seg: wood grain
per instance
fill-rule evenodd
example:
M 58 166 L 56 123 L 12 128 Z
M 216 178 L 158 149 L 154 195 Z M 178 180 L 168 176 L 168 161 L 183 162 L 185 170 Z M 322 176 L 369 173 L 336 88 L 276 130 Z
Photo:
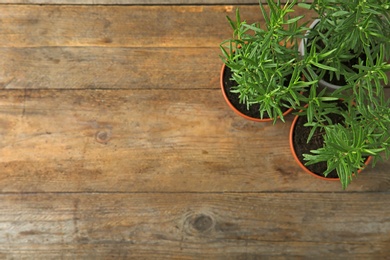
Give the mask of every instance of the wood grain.
M 294 162 L 288 146 L 288 132 L 293 116 L 287 116 L 285 124 L 254 123 L 243 119 L 233 113 L 224 102 L 219 87 L 220 58 L 219 43 L 232 35 L 225 17 L 239 8 L 248 22 L 262 21 L 257 3 L 247 5 L 251 0 L 234 1 L 200 0 L 183 1 L 173 0 L 167 6 L 165 0 L 148 0 L 137 6 L 137 0 L 1 0 L 0 8 L 0 259 L 312 259 L 387 259 L 390 255 L 390 188 L 389 161 L 379 163 L 375 169 L 368 168 L 343 192 L 339 182 L 325 182 L 305 174 Z M 306 12 L 308 21 L 312 14 Z
M 249 122 L 237 116 L 226 106 L 219 89 L 181 90 L 145 90 L 3 90 L 0 95 L 1 126 L 0 157 L 2 172 L 0 186 L 1 192 L 88 192 L 92 191 L 151 192 L 216 192 L 233 191 L 238 192 L 261 191 L 340 191 L 340 183 L 320 181 L 303 173 L 294 162 L 288 146 L 288 132 L 292 117 L 288 117 L 288 122 L 275 125 Z M 381 163 L 373 170 L 367 170 L 350 186 L 349 191 L 390 191 L 390 177 L 386 172 L 390 162 Z
M 236 8 L 240 8 L 242 15 L 250 22 L 261 20 L 257 6 L 151 6 L 34 6 L 0 5 L 0 56 L 0 88 L 154 88 L 157 84 L 159 88 L 192 88 L 217 87 L 221 63 L 219 45 L 223 40 L 232 36 L 226 20 L 226 15 L 232 16 Z M 147 25 L 139 26 L 140 17 L 148 17 L 152 20 Z M 306 13 L 306 20 L 310 19 L 312 13 Z M 190 81 L 191 73 L 198 76 Z M 302 14 L 305 10 L 299 9 L 297 14 Z M 209 21 L 215 21 L 211 27 Z M 165 21 L 162 26 L 161 19 Z
M 303 258 L 320 258 L 385 259 L 390 253 L 390 227 L 388 217 L 390 213 L 390 204 L 387 193 L 359 194 L 284 193 L 254 194 L 140 194 L 29 194 L 1 195 L 0 206 L 0 250 L 2 258 L 34 258 L 57 259 L 61 258 L 104 259 L 214 259 Z
M 217 47 L 211 48 L 115 48 L 88 47 L 83 48 L 63 47 L 13 48 L 0 48 L 0 88 L 7 89 L 131 89 L 177 89 L 219 89 L 219 79 L 222 62 L 219 56 L 220 52 Z
M 240 9 L 242 17 L 249 23 L 257 21 L 264 24 L 258 5 L 247 5 L 241 6 L 237 5 L 183 6 L 66 6 L 60 5 L 0 5 L 0 46 L 5 47 L 88 46 L 117 47 L 138 47 L 142 48 L 151 47 L 218 47 L 221 41 L 231 37 L 232 31 L 226 18 L 227 15 L 234 17 L 236 8 Z M 310 20 L 312 15 L 305 10 L 300 8 L 293 15 L 307 14 L 306 20 Z
M 213 48 L 112 48 L 89 47 L 87 48 L 57 47 L 17 48 L 8 47 L 0 49 L 0 89 L 151 89 L 155 88 L 162 89 L 219 89 L 220 70 L 222 66 L 221 53 L 217 47 Z

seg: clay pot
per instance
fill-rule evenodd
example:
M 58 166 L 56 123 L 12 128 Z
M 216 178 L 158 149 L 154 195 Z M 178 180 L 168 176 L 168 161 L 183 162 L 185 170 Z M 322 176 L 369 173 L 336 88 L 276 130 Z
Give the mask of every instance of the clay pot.
M 295 129 L 295 127 L 300 116 L 295 116 L 290 129 L 289 137 L 289 141 L 290 149 L 294 158 L 296 162 L 301 168 L 303 170 L 307 173 L 317 178 L 328 181 L 337 181 L 341 180 L 337 177 L 329 178 L 331 177 L 325 177 L 317 174 L 313 172 L 306 167 L 303 162 L 301 162 L 296 152 L 293 138 Z M 366 167 L 369 164 L 372 158 L 370 155 L 366 160 L 365 163 Z M 359 173 L 363 170 L 359 170 L 358 173 Z M 307 136 L 304 138 L 307 139 Z
M 231 96 L 237 94 L 231 93 L 227 93 L 232 86 L 234 86 L 235 82 L 230 80 L 230 76 L 226 74 L 227 68 L 225 64 L 223 64 L 220 75 L 220 84 L 223 96 L 226 102 L 231 109 L 238 115 L 248 120 L 254 121 L 257 122 L 272 122 L 274 118 L 266 118 L 260 119 L 258 115 L 259 115 L 259 113 L 258 109 L 254 109 L 251 114 L 246 108 L 246 105 L 235 102 L 232 100 Z M 291 112 L 292 112 L 293 108 L 290 108 L 284 112 L 282 116 L 285 116 Z

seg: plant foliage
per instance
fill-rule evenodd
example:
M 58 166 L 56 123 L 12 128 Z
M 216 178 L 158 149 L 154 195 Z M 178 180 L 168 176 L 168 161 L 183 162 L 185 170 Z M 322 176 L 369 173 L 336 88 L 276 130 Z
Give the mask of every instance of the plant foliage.
M 239 95 L 240 102 L 246 104 L 248 109 L 252 104 L 260 104 L 260 118 L 264 117 L 265 113 L 276 121 L 278 117 L 284 121 L 282 107 L 295 108 L 300 102 L 299 94 L 305 86 L 310 85 L 310 82 L 306 82 L 301 79 L 301 74 L 302 64 L 298 50 L 299 40 L 301 39 L 306 28 L 298 23 L 304 16 L 300 16 L 292 18 L 290 17 L 297 0 L 282 5 L 280 1 L 276 2 L 268 0 L 269 12 L 266 12 L 265 7 L 260 2 L 260 9 L 267 24 L 263 25 L 258 23 L 249 24 L 241 20 L 239 9 L 237 9 L 236 14 L 235 21 L 228 17 L 227 18 L 233 30 L 233 38 L 222 42 L 221 47 L 225 64 L 232 70 L 233 79 L 238 85 L 231 91 Z
M 327 161 L 326 175 L 336 169 L 344 190 L 363 167 L 368 156 L 373 157 L 373 167 L 380 160 L 390 158 L 390 101 L 385 96 L 383 85 L 389 82 L 386 72 L 390 71 L 390 5 L 388 0 L 314 0 L 310 3 L 290 1 L 282 5 L 280 1 L 267 0 L 268 10 L 260 1 L 260 9 L 266 24 L 248 24 L 242 20 L 237 9 L 235 21 L 228 17 L 229 23 L 233 30 L 233 38 L 221 43 L 224 63 L 233 71 L 233 79 L 239 85 L 231 91 L 239 94 L 240 101 L 249 106 L 256 103 L 260 104 L 260 114 L 262 118 L 266 113 L 276 121 L 278 117 L 283 121 L 282 106 L 301 109 L 298 115 L 308 117 L 306 126 L 311 129 L 308 142 L 317 130 L 324 136 L 323 146 L 304 155 L 307 165 Z M 314 10 L 319 20 L 318 24 L 309 30 L 302 21 L 303 16 L 290 17 L 296 6 Z M 343 83 L 337 91 L 319 88 L 318 82 L 325 79 L 330 80 L 335 79 Z M 304 52 L 299 55 L 298 46 L 301 40 L 304 44 Z M 340 120 L 333 122 L 330 115 L 337 115 Z

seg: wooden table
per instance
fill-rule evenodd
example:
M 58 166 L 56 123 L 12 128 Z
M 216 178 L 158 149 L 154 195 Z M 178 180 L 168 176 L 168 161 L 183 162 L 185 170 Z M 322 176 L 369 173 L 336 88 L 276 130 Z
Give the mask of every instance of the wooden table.
M 9 0 L 0 5 L 0 259 L 275 259 L 333 259 L 338 258 L 361 259 L 390 259 L 390 162 L 380 162 L 375 169 L 367 169 L 343 192 L 339 182 L 325 182 L 307 175 L 294 163 L 288 144 L 288 132 L 293 117 L 288 115 L 286 124 L 254 123 L 236 116 L 225 103 L 219 88 L 220 59 L 219 42 L 232 36 L 225 15 L 234 16 L 237 1 L 180 1 L 192 5 L 156 5 L 165 1 L 143 1 L 151 5 L 133 5 L 136 1 L 73 0 L 53 1 L 55 5 L 44 4 L 51 1 L 27 0 Z M 262 19 L 256 1 L 241 1 L 242 16 L 250 22 Z

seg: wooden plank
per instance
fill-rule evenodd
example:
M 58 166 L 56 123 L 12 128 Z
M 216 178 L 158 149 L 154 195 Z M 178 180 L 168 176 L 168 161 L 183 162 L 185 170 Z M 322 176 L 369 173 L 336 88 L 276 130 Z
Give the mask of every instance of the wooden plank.
M 0 93 L 1 135 L 0 144 L 1 192 L 150 192 L 203 192 L 300 191 L 341 191 L 339 182 L 325 182 L 304 174 L 293 161 L 288 145 L 288 132 L 292 117 L 287 117 L 288 123 L 269 124 L 249 122 L 237 116 L 227 107 L 218 89 L 201 89 L 176 91 L 160 89 L 146 90 L 4 90 Z M 348 191 L 390 191 L 389 162 L 381 163 L 374 170 L 368 169 L 349 187 Z
M 217 47 L 211 48 L 106 48 L 93 47 L 83 48 L 60 47 L 38 48 L 0 48 L 0 88 L 7 89 L 40 89 L 44 88 L 67 89 L 102 88 L 119 89 L 148 89 L 152 88 L 167 89 L 182 89 L 219 88 L 219 78 L 222 61 L 219 57 L 220 51 Z
M 72 46 L 135 47 L 145 48 L 150 47 L 218 47 L 221 41 L 231 37 L 232 32 L 225 15 L 234 16 L 235 8 L 240 8 L 243 17 L 249 22 L 263 21 L 258 5 L 240 6 L 213 5 L 203 6 L 92 6 L 12 5 L 0 5 L 0 46 L 7 47 Z M 296 15 L 302 14 L 308 11 L 300 8 Z M 310 20 L 311 13 L 307 13 L 307 20 Z
M 280 193 L 250 194 L 184 194 L 29 194 L 1 195 L 0 206 L 0 252 L 3 259 L 23 258 L 36 259 L 118 259 L 257 259 L 266 257 L 282 259 L 291 258 L 315 258 L 384 259 L 390 255 L 390 202 L 388 193 L 342 194 L 296 193 L 288 194 Z
M 222 66 L 222 61 L 219 56 L 221 52 L 217 47 L 211 48 L 109 48 L 92 47 L 84 48 L 61 47 L 41 47 L 37 48 L 0 48 L 0 89 L 127 89 L 149 89 L 153 88 L 164 89 L 219 89 L 220 70 Z
M 225 14 L 231 15 L 235 8 L 224 6 L 185 7 L 171 6 L 167 7 L 113 6 L 81 7 L 69 6 L 10 6 L 0 6 L 0 16 L 2 21 L 0 25 L 0 56 L 0 88 L 150 88 L 159 84 L 159 88 L 194 87 L 217 87 L 220 67 L 222 63 L 219 57 L 220 53 L 218 46 L 222 40 L 230 37 L 231 32 L 226 22 Z M 258 7 L 250 6 L 240 6 L 244 16 L 253 21 L 259 17 Z M 152 22 L 146 30 L 138 25 L 140 17 L 154 17 Z M 169 20 L 164 24 L 165 30 L 161 30 L 161 22 L 155 17 L 162 17 Z M 211 27 L 207 21 L 217 21 Z M 177 30 L 179 24 L 184 30 Z M 191 77 L 192 70 L 197 77 Z M 188 48 L 197 46 L 201 48 Z

